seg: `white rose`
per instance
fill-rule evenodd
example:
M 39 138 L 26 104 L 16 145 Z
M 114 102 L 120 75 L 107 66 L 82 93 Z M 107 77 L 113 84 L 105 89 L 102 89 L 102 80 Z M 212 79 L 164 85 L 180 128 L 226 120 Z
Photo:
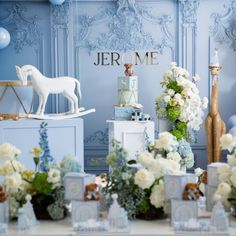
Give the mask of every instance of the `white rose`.
M 232 173 L 231 168 L 230 166 L 226 164 L 227 165 L 224 165 L 218 168 L 219 178 L 220 181 L 223 182 L 228 182 L 230 177 Z
M 223 199 L 227 199 L 231 191 L 231 186 L 227 183 L 223 182 L 219 184 L 217 189 L 215 193 L 216 194 L 220 195 L 222 198 Z
M 198 177 L 201 176 L 203 174 L 204 170 L 200 168 L 196 168 L 194 171 L 197 177 L 198 175 Z
M 155 180 L 155 178 L 152 172 L 149 171 L 145 169 L 141 169 L 137 171 L 134 178 L 135 182 L 135 184 L 139 186 L 139 187 L 143 189 L 147 189 L 151 187 Z
M 152 164 L 154 160 L 154 158 L 152 154 L 151 153 L 145 152 L 146 153 L 141 153 L 138 159 L 138 162 L 145 167 L 147 167 L 147 168 L 152 165 Z
M 173 89 L 168 89 L 167 92 L 171 97 L 174 96 L 175 92 Z
M 151 204 L 157 208 L 163 207 L 165 204 L 164 190 L 164 186 L 163 181 L 160 181 L 158 185 L 155 185 L 152 189 L 151 195 L 150 196 L 150 200 Z
M 178 66 L 177 65 L 177 63 L 175 62 L 171 62 L 170 64 L 171 68 Z
M 48 177 L 47 180 L 49 183 L 56 184 L 60 182 L 61 178 L 61 174 L 59 170 L 57 169 L 51 168 L 48 173 Z
M 12 175 L 6 176 L 5 180 L 7 189 L 7 191 L 16 192 L 20 187 L 22 183 L 22 179 L 20 174 L 18 173 L 13 173 Z
M 236 158 L 235 153 L 232 155 L 227 155 L 227 161 L 230 166 L 236 166 Z
M 24 167 L 19 161 L 15 160 L 9 160 L 5 161 L 1 166 L 0 164 L 0 175 L 5 176 L 13 174 L 14 172 L 18 172 L 18 173 L 22 172 L 25 168 Z
M 199 75 L 197 73 L 194 77 L 193 75 L 193 81 L 196 82 L 200 80 L 201 79 Z
M 234 187 L 236 187 L 236 171 L 233 171 L 232 175 L 231 175 L 230 179 Z
M 178 145 L 178 143 L 176 139 L 171 133 L 167 132 L 163 132 L 159 134 L 159 139 L 156 140 L 155 147 L 158 149 L 163 149 L 167 151 L 171 151 L 175 148 L 174 147 Z
M 168 160 L 172 160 L 178 163 L 179 163 L 182 158 L 181 157 L 178 152 L 171 152 L 167 154 L 167 158 Z
M 163 77 L 165 81 L 170 81 L 168 80 L 172 79 L 173 74 L 172 71 L 167 71 L 166 74 L 165 72 Z
M 220 144 L 223 150 L 228 150 L 230 152 L 232 151 L 236 144 L 235 139 L 231 134 L 224 134 L 220 139 Z
M 4 143 L 0 145 L 0 156 L 3 160 L 7 160 L 11 159 L 10 160 L 14 158 L 15 156 L 15 147 L 12 145 L 8 143 Z
M 164 98 L 164 100 L 167 104 L 170 100 L 172 98 L 168 95 L 167 94 Z

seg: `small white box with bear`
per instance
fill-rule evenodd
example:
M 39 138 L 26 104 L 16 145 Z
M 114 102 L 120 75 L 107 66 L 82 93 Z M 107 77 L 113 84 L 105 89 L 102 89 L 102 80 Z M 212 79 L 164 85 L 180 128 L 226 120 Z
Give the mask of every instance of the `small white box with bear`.
M 227 164 L 226 163 L 222 163 L 218 162 L 216 163 L 212 163 L 208 165 L 207 170 L 207 176 L 208 186 L 216 187 L 218 186 L 220 182 L 219 179 L 219 175 L 218 171 L 220 167 L 227 166 Z
M 165 198 L 168 200 L 175 199 L 182 200 L 182 197 L 184 189 L 186 184 L 192 182 L 196 183 L 197 182 L 197 178 L 196 175 L 183 173 L 184 174 L 169 174 L 164 176 L 164 188 Z
M 91 174 L 81 173 L 76 173 L 73 172 L 66 174 L 64 178 L 65 194 L 65 199 L 68 200 L 84 200 L 84 196 L 85 186 L 91 183 L 95 183 L 96 176 Z
M 175 200 L 171 200 L 171 223 L 173 226 L 174 222 L 186 222 L 190 220 L 188 219 L 197 219 L 198 217 L 198 206 L 197 201 L 193 201 Z
M 97 221 L 99 217 L 100 205 L 99 201 L 72 201 L 72 222 L 75 223 L 81 222 L 85 222 L 91 219 L 93 219 Z

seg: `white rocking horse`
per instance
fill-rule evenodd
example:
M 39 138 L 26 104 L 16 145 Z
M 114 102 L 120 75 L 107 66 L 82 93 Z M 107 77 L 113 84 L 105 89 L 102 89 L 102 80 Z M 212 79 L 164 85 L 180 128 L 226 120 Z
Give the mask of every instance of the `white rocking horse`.
M 32 86 L 34 90 L 39 96 L 39 105 L 37 110 L 36 115 L 31 115 L 30 119 L 31 118 L 47 118 L 47 119 L 51 117 L 53 119 L 61 115 L 68 118 L 78 117 L 95 111 L 95 109 L 91 109 L 87 111 L 83 112 L 85 108 L 78 108 L 78 99 L 74 91 L 77 85 L 77 91 L 81 99 L 80 83 L 76 78 L 69 77 L 48 78 L 41 74 L 38 69 L 31 65 L 25 65 L 21 67 L 16 66 L 16 72 L 18 77 L 22 82 L 23 84 L 27 84 L 28 76 L 31 76 L 32 82 Z M 60 93 L 66 97 L 69 101 L 71 105 L 71 110 L 67 113 L 60 114 L 49 116 L 51 115 L 44 116 L 45 108 L 49 94 L 60 94 Z M 68 113 L 70 116 L 68 117 Z

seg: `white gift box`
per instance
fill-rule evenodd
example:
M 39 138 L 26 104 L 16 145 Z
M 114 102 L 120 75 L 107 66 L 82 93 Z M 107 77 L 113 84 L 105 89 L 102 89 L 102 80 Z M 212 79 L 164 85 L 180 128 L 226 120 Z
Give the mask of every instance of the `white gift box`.
M 91 183 L 95 183 L 95 180 L 96 176 L 91 174 L 70 172 L 72 173 L 70 173 L 66 174 L 64 178 L 65 195 L 65 199 L 68 200 L 84 200 L 84 196 L 85 186 Z
M 175 199 L 182 200 L 182 197 L 184 189 L 186 184 L 192 182 L 196 183 L 197 182 L 197 178 L 195 174 L 188 174 L 184 173 L 182 174 L 169 174 L 164 176 L 164 190 L 165 198 L 168 200 Z
M 211 211 L 214 205 L 214 201 L 213 198 L 215 193 L 217 189 L 217 187 L 207 185 L 206 188 L 206 209 L 207 211 Z
M 0 223 L 7 224 L 8 222 L 9 217 L 9 213 L 8 202 L 6 201 L 2 203 L 0 203 Z
M 218 186 L 220 182 L 219 180 L 219 176 L 218 169 L 223 166 L 225 166 L 228 164 L 224 163 L 216 162 L 218 163 L 212 163 L 208 165 L 207 170 L 208 174 L 207 175 L 208 186 L 216 187 Z
M 198 217 L 198 206 L 197 201 L 193 201 L 177 200 L 173 199 L 175 200 L 171 200 L 171 224 L 174 225 L 174 222 L 188 222 L 190 218 L 191 219 L 197 219 Z
M 99 201 L 72 201 L 72 220 L 73 224 L 76 223 L 81 222 L 85 222 L 92 219 L 97 221 L 99 217 L 100 207 Z

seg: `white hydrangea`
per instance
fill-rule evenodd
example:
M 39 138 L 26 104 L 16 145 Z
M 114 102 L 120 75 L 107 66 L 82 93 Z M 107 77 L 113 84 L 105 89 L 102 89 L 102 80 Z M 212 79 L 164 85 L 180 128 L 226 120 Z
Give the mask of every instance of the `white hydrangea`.
M 1 157 L 4 161 L 8 160 L 12 160 L 13 159 L 21 154 L 21 151 L 13 145 L 8 143 L 4 143 L 0 145 L 0 159 Z
M 143 152 L 145 153 L 141 153 L 138 159 L 138 162 L 145 167 L 147 167 L 147 168 L 151 166 L 154 160 L 154 158 L 152 154 L 147 152 Z
M 172 133 L 167 132 L 163 132 L 159 134 L 159 138 L 156 140 L 155 147 L 158 149 L 163 149 L 167 151 L 173 151 L 174 149 L 178 144 L 176 137 L 171 134 Z
M 166 95 L 164 98 L 164 100 L 167 104 L 171 99 L 171 96 L 170 95 Z
M 167 92 L 171 97 L 173 97 L 175 93 L 176 92 L 172 89 L 168 89 Z
M 231 168 L 230 166 L 226 164 L 227 165 L 224 165 L 220 167 L 219 167 L 218 171 L 219 175 L 219 180 L 222 182 L 229 182 L 230 177 L 232 173 Z
M 143 189 L 147 189 L 151 187 L 153 184 L 155 180 L 154 174 L 152 172 L 145 169 L 141 169 L 137 171 L 134 178 L 135 182 L 135 184 L 139 186 L 139 187 Z
M 220 139 L 220 144 L 223 150 L 228 150 L 230 152 L 232 151 L 236 144 L 235 138 L 230 134 L 228 133 L 229 134 L 224 134 Z
M 151 204 L 157 208 L 163 207 L 165 204 L 164 190 L 164 186 L 163 181 L 160 181 L 158 185 L 155 185 L 152 189 L 151 195 L 150 196 L 150 200 Z
M 205 109 L 209 106 L 208 105 L 209 102 L 207 97 L 204 97 L 202 101 L 202 105 L 203 109 Z

